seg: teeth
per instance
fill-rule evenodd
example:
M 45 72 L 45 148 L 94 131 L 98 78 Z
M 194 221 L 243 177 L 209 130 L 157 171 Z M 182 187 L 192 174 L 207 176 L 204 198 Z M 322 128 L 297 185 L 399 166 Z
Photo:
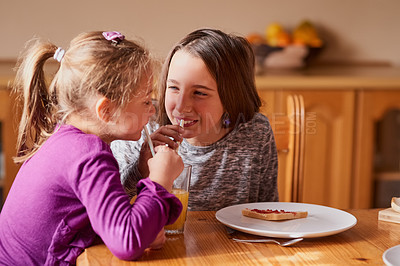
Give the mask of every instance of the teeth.
M 177 120 L 179 121 L 179 125 L 182 127 L 187 124 L 189 124 L 193 122 L 195 120 L 190 120 L 186 121 L 182 119 L 183 120 Z

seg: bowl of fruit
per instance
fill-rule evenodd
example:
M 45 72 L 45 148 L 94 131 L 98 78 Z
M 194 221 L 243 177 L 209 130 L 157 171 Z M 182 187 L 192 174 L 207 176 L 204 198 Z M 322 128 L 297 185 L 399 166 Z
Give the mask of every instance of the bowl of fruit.
M 278 23 L 272 23 L 266 27 L 265 37 L 258 33 L 253 33 L 246 36 L 247 40 L 251 43 L 255 55 L 257 72 L 259 73 L 269 69 L 297 69 L 306 67 L 319 55 L 323 48 L 323 42 L 318 35 L 316 30 L 312 23 L 308 21 L 302 21 L 293 31 L 291 34 Z

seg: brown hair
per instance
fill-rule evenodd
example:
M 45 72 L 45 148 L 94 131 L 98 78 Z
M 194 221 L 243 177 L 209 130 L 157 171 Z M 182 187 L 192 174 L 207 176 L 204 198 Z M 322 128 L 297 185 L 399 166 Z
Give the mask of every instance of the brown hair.
M 229 116 L 231 121 L 230 126 L 234 126 L 240 123 L 249 121 L 259 109 L 261 105 L 261 101 L 255 86 L 255 59 L 253 51 L 250 45 L 246 39 L 242 37 L 225 33 L 219 30 L 213 29 L 200 29 L 190 33 L 179 42 L 175 46 L 170 52 L 163 66 L 159 86 L 158 96 L 160 108 L 159 109 L 158 122 L 163 125 L 171 123 L 167 116 L 165 108 L 165 100 L 166 82 L 170 65 L 172 58 L 177 51 L 182 50 L 202 59 L 207 67 L 210 73 L 216 81 L 220 98 L 225 111 Z
M 116 45 L 104 38 L 101 31 L 82 33 L 72 40 L 69 48 L 60 62 L 60 66 L 48 89 L 43 68 L 46 60 L 54 56 L 58 47 L 49 42 L 40 40 L 33 40 L 28 43 L 28 48 L 21 58 L 14 86 L 14 91 L 23 98 L 23 110 L 19 128 L 17 143 L 17 155 L 14 159 L 15 162 L 23 162 L 33 156 L 43 143 L 53 132 L 57 123 L 62 123 L 72 114 L 88 115 L 88 100 L 91 96 L 99 94 L 108 98 L 118 106 L 118 111 L 122 110 L 130 100 L 143 78 L 148 74 L 152 73 L 153 62 L 147 50 L 133 41 L 123 40 Z

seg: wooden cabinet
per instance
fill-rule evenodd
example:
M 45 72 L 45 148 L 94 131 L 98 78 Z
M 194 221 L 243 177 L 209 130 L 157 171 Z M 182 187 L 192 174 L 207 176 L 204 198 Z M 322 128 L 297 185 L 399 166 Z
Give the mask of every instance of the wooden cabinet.
M 1 139 L 4 164 L 3 163 L 4 168 L 2 171 L 4 174 L 0 180 L 0 185 L 3 190 L 3 201 L 6 197 L 19 168 L 19 166 L 14 163 L 12 158 L 16 155 L 16 138 L 17 134 L 16 127 L 17 127 L 15 118 L 17 117 L 13 115 L 14 109 L 14 102 L 10 95 L 10 91 L 5 87 L 0 87 L 0 112 L 1 134 Z
M 368 208 L 372 205 L 372 201 L 374 180 L 373 162 L 374 154 L 374 146 L 370 144 L 374 142 L 376 136 L 375 124 L 384 117 L 387 112 L 394 109 L 400 110 L 400 86 L 398 90 L 386 90 L 382 89 L 378 90 L 363 90 L 358 93 L 357 101 L 355 142 L 354 179 L 354 191 L 352 198 L 353 206 L 357 206 L 357 208 Z M 398 142 L 400 135 L 396 137 Z M 398 194 L 394 196 L 400 196 L 400 194 Z
M 308 90 L 279 90 L 272 93 L 267 93 L 261 90 L 260 95 L 269 106 L 261 110 L 268 116 L 285 113 L 286 108 L 286 104 L 285 100 L 288 94 L 300 94 L 304 96 L 306 125 L 305 131 L 306 145 L 305 151 L 303 195 L 302 202 L 326 205 L 341 208 L 349 208 L 351 201 L 352 151 L 354 126 L 354 108 L 355 92 L 350 90 L 335 91 L 335 90 L 312 91 Z M 274 111 L 268 110 L 274 107 Z
M 286 96 L 291 93 L 303 95 L 305 104 L 306 117 L 306 134 L 303 195 L 302 202 L 318 204 L 340 208 L 372 208 L 373 187 L 374 183 L 373 174 L 374 123 L 383 116 L 385 112 L 391 108 L 400 108 L 400 70 L 391 68 L 384 70 L 380 68 L 353 68 L 339 70 L 331 68 L 314 72 L 291 73 L 280 76 L 257 76 L 256 83 L 260 96 L 265 104 L 261 111 L 270 117 L 284 113 L 286 108 L 285 103 Z
M 21 164 L 16 164 L 13 162 L 13 158 L 16 154 L 16 145 L 18 125 L 21 112 L 15 104 L 15 96 L 11 92 L 11 87 L 15 76 L 15 72 L 14 70 L 16 63 L 15 61 L 5 61 L 0 63 L 0 123 L 2 124 L 1 131 L 1 140 L 4 158 L 4 175 L 0 180 L 0 186 L 3 191 L 3 200 L 5 200 Z M 45 66 L 46 72 L 50 73 L 54 73 L 59 66 L 58 61 L 54 63 L 50 63 Z
M 306 141 L 304 173 L 305 177 L 303 191 L 303 202 L 307 202 L 331 206 L 335 206 L 339 208 L 347 208 L 350 204 L 351 180 L 352 153 L 354 113 L 354 91 L 343 90 L 339 91 L 323 90 L 325 91 L 296 91 L 295 93 L 303 95 L 305 104 L 305 111 L 306 124 L 305 135 Z M 290 91 L 282 94 L 290 93 Z

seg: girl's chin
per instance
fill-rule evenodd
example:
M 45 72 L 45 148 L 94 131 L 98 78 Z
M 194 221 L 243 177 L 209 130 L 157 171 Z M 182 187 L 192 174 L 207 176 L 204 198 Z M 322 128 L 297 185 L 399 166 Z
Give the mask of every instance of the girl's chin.
M 133 138 L 130 139 L 133 141 L 138 141 L 139 140 L 141 136 L 136 136 Z
M 133 141 L 138 141 L 141 137 L 141 132 L 139 132 L 125 136 L 124 140 Z
M 190 139 L 195 138 L 199 136 L 199 132 L 196 130 L 192 130 L 189 128 L 184 128 L 184 133 L 183 131 L 182 137 L 186 139 Z
M 196 135 L 189 132 L 184 132 L 182 135 L 182 137 L 186 139 L 190 139 L 196 137 Z

